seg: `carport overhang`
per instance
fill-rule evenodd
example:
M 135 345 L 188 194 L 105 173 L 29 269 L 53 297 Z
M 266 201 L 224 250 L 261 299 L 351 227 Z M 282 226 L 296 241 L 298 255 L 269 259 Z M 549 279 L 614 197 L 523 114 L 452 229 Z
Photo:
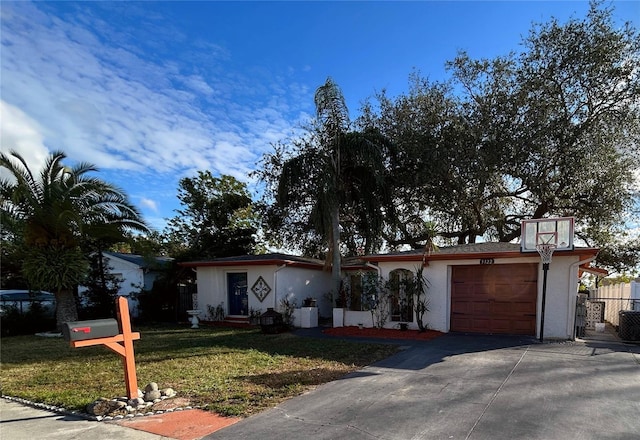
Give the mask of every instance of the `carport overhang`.
M 605 269 L 597 267 L 591 267 L 588 263 L 580 266 L 580 271 L 579 276 L 583 276 L 583 272 L 586 272 L 594 275 L 598 277 L 605 277 L 609 275 L 609 272 Z

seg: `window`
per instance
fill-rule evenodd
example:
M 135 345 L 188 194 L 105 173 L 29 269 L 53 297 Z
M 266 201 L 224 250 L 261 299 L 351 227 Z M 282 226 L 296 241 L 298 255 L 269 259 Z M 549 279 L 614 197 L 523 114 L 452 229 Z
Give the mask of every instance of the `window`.
M 404 322 L 413 322 L 413 299 L 406 291 L 406 282 L 412 279 L 413 275 L 411 271 L 404 269 L 396 269 L 390 273 L 389 278 L 390 301 L 391 321 Z

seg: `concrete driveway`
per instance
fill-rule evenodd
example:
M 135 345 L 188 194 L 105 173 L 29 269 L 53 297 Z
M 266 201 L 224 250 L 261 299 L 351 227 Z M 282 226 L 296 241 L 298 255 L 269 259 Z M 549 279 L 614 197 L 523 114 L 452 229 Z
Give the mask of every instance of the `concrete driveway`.
M 206 437 L 206 439 L 458 439 L 583 439 L 640 439 L 640 346 L 598 341 L 546 343 L 542 345 L 528 338 L 448 334 L 433 341 L 412 344 L 399 354 L 317 389 Z

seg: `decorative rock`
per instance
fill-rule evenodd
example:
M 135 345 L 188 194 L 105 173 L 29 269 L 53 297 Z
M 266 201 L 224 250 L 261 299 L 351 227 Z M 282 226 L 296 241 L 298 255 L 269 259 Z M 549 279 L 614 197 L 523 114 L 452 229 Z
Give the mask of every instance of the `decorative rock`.
M 153 400 L 153 403 L 157 403 L 161 401 L 163 399 L 157 398 Z
M 172 397 L 176 395 L 176 393 L 174 389 L 170 388 L 166 388 L 160 391 L 162 396 Z
M 145 403 L 144 399 L 141 397 L 137 398 L 136 398 L 128 400 L 128 404 L 131 406 L 136 407 Z
M 117 402 L 106 400 L 100 399 L 86 406 L 86 412 L 91 415 L 100 416 L 104 416 L 112 412 L 122 408 L 127 405 L 121 406 L 124 402 Z
M 161 395 L 160 391 L 156 389 L 157 390 L 150 390 L 146 392 L 145 393 L 144 400 L 147 401 L 155 401 L 155 400 L 160 398 L 162 396 Z
M 144 389 L 145 393 L 147 393 L 151 391 L 158 391 L 158 384 L 154 382 L 150 382 Z

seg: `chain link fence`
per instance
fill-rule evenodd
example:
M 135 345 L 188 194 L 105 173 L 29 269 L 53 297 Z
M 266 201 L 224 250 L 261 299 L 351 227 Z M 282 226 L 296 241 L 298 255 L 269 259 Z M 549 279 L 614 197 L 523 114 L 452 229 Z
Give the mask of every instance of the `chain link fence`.
M 586 294 L 579 294 L 576 309 L 576 337 L 584 337 L 587 331 L 598 331 L 601 324 L 609 323 L 616 331 L 620 339 L 630 341 L 640 341 L 640 299 L 620 297 L 616 298 L 606 297 L 589 296 Z

